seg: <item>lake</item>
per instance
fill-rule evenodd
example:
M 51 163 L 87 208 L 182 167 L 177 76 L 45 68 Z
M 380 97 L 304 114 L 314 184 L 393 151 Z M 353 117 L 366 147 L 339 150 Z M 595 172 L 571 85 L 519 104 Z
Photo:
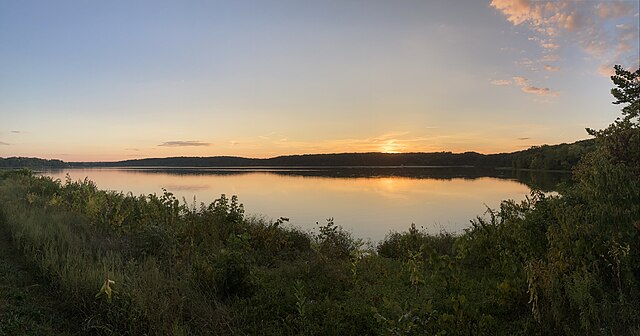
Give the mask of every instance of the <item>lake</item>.
M 307 230 L 313 230 L 330 218 L 357 237 L 378 241 L 391 231 L 405 231 L 414 223 L 432 233 L 443 231 L 460 232 L 470 226 L 470 220 L 485 213 L 487 207 L 497 208 L 504 199 L 523 200 L 533 186 L 544 191 L 553 191 L 557 183 L 568 181 L 571 175 L 564 173 L 541 173 L 488 169 L 481 170 L 468 167 L 378 167 L 365 168 L 353 167 L 331 168 L 251 168 L 102 168 L 47 170 L 40 173 L 63 180 L 67 174 L 74 180 L 87 178 L 95 182 L 99 188 L 138 194 L 162 193 L 163 187 L 182 200 L 209 203 L 223 194 L 238 196 L 248 216 L 259 216 L 274 220 L 280 217 L 290 218 L 289 224 Z

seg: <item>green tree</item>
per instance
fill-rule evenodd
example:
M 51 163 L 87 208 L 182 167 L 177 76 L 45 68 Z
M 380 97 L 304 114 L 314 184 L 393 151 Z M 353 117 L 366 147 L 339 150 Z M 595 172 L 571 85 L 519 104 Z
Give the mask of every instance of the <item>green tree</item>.
M 640 68 L 634 72 L 624 70 L 619 64 L 614 67 L 616 74 L 611 78 L 616 87 L 611 90 L 612 95 L 617 99 L 612 104 L 625 104 L 621 111 L 623 116 L 618 118 L 605 129 L 599 130 L 587 129 L 588 133 L 596 137 L 613 163 L 621 163 L 627 165 L 636 176 L 640 176 Z
M 548 333 L 558 329 L 562 334 L 589 335 L 631 335 L 640 333 L 640 318 L 636 313 L 640 303 L 640 126 L 638 109 L 639 99 L 638 93 L 640 72 L 631 73 L 616 65 L 616 75 L 612 77 L 615 88 L 611 91 L 616 100 L 613 104 L 624 104 L 622 115 L 604 130 L 587 130 L 596 137 L 597 149 L 583 158 L 575 171 L 576 184 L 562 193 L 562 197 L 553 201 L 546 232 L 547 250 L 544 255 L 527 261 L 526 271 L 531 306 L 534 316 Z M 534 214 L 540 211 L 537 203 Z
M 611 90 L 612 95 L 617 99 L 613 104 L 629 104 L 622 108 L 623 120 L 631 123 L 637 127 L 640 126 L 640 68 L 633 72 L 625 71 L 620 65 L 616 65 L 615 68 L 616 74 L 610 77 L 617 87 Z

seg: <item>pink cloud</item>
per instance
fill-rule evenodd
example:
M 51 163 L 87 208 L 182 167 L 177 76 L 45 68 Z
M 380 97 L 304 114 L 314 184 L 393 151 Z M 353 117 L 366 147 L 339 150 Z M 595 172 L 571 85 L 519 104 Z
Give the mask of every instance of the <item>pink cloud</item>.
M 498 80 L 493 80 L 489 82 L 494 85 L 501 86 L 510 85 L 512 82 L 509 80 L 500 79 Z
M 525 25 L 536 35 L 527 38 L 538 43 L 546 51 L 559 49 L 561 44 L 576 45 L 598 63 L 597 73 L 603 73 L 599 68 L 609 64 L 621 64 L 625 67 L 633 69 L 633 65 L 637 63 L 640 35 L 640 25 L 637 20 L 638 10 L 638 3 L 634 1 L 586 2 L 578 1 L 562 1 L 492 0 L 490 5 L 503 14 L 508 21 L 515 25 Z M 546 55 L 539 61 L 550 62 L 558 59 L 558 55 Z M 612 25 L 618 29 L 612 30 Z
M 191 141 L 167 141 L 160 144 L 157 146 L 170 147 L 180 147 L 199 146 L 209 146 L 212 144 L 211 143 L 199 141 L 193 141 L 189 140 Z
M 522 92 L 533 94 L 540 96 L 556 96 L 559 94 L 556 92 L 552 91 L 548 88 L 541 88 L 533 86 L 525 86 L 521 88 Z
M 598 70 L 597 70 L 599 74 L 605 77 L 609 77 L 614 75 L 615 73 L 614 69 L 612 64 L 601 64 L 598 68 Z
M 558 61 L 560 60 L 560 56 L 553 54 L 547 54 L 546 56 L 545 54 L 541 60 L 541 61 L 546 62 L 553 62 Z
M 515 76 L 517 77 L 513 77 L 514 83 L 519 86 L 524 86 L 528 84 L 529 80 L 526 78 L 519 76 Z
M 560 67 L 558 66 L 544 65 L 544 69 L 551 72 L 555 72 L 560 70 Z
M 600 3 L 596 8 L 596 12 L 599 17 L 605 19 L 614 19 L 629 15 L 633 8 L 630 2 L 617 1 L 613 2 Z
M 507 15 L 507 20 L 515 25 L 518 25 L 530 19 L 531 15 L 530 11 L 531 11 L 530 1 L 526 0 L 492 0 L 491 5 L 502 12 L 506 17 Z
M 542 88 L 534 86 L 530 84 L 530 80 L 524 77 L 519 76 L 512 77 L 513 81 L 507 80 L 498 80 L 490 82 L 495 85 L 508 85 L 513 84 L 513 85 L 521 87 L 521 91 L 526 93 L 533 94 L 539 96 L 545 96 L 554 97 L 559 95 L 559 93 L 552 90 L 548 88 Z

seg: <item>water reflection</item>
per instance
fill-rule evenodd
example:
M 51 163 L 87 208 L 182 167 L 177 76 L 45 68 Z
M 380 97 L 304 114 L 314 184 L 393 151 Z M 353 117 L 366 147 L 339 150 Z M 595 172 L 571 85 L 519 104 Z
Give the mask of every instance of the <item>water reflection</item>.
M 325 219 L 331 217 L 339 224 L 352 231 L 355 236 L 380 240 L 391 230 L 400 231 L 405 230 L 413 223 L 435 233 L 441 230 L 458 232 L 469 226 L 470 219 L 482 214 L 488 207 L 497 207 L 503 199 L 523 199 L 533 186 L 546 191 L 553 190 L 558 182 L 568 181 L 569 175 L 563 174 L 502 171 L 452 167 L 446 168 L 399 168 L 281 169 L 257 168 L 209 169 L 196 168 L 190 169 L 156 168 L 134 169 L 70 169 L 42 172 L 47 175 L 62 179 L 68 174 L 75 180 L 87 177 L 95 182 L 100 188 L 141 194 L 160 193 L 163 187 L 189 202 L 195 197 L 198 202 L 210 202 L 222 194 L 237 195 L 249 214 L 260 214 L 270 218 L 289 217 L 292 224 L 310 230 L 316 227 L 316 222 L 324 223 Z

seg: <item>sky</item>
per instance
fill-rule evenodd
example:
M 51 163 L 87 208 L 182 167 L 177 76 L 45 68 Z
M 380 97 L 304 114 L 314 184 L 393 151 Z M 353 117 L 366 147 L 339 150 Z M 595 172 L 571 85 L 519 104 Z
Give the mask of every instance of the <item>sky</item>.
M 536 145 L 569 142 L 588 138 L 584 127 L 603 128 L 620 115 L 620 107 L 612 104 L 610 75 L 615 63 L 634 70 L 639 66 L 639 1 L 532 1 L 522 0 L 454 1 L 352 0 L 330 1 L 175 1 L 58 1 L 0 0 L 0 157 L 28 156 L 77 161 L 107 161 L 149 157 L 226 155 L 260 157 L 305 153 L 473 151 L 488 153 L 515 151 Z

